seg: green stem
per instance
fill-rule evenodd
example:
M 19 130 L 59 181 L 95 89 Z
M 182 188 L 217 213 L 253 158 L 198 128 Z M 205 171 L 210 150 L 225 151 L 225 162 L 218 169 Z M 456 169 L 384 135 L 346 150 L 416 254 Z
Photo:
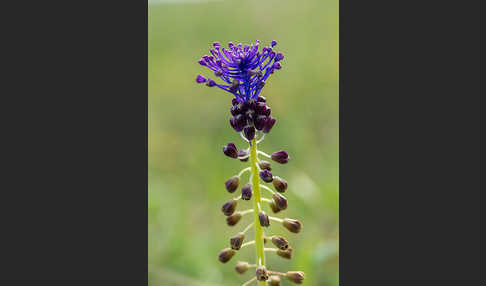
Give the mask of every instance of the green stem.
M 250 159 L 252 178 L 252 186 L 254 194 L 254 201 L 253 199 L 254 207 L 253 209 L 254 213 L 254 220 L 255 240 L 255 244 L 257 259 L 256 266 L 265 265 L 264 239 L 263 230 L 260 224 L 258 214 L 261 209 L 261 197 L 259 175 L 258 167 L 257 148 L 257 144 L 255 139 L 251 140 L 250 153 Z M 263 286 L 267 285 L 266 281 L 258 281 L 258 285 Z

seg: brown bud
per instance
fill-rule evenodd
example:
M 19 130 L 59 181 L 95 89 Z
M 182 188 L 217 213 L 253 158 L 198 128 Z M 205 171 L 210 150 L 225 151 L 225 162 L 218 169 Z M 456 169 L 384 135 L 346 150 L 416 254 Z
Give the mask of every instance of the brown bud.
M 223 263 L 225 263 L 229 261 L 234 255 L 236 252 L 236 251 L 230 248 L 226 248 L 222 250 L 221 250 L 218 256 L 219 261 Z
M 274 193 L 273 196 L 272 195 L 275 205 L 281 210 L 285 210 L 287 208 L 288 204 L 288 203 L 287 199 L 283 196 L 277 193 Z
M 261 160 L 263 161 L 261 161 L 258 163 L 261 169 L 265 169 L 269 171 L 271 171 L 272 170 L 271 163 L 270 163 L 267 161 Z
M 268 227 L 270 224 L 269 218 L 267 214 L 263 211 L 260 211 L 258 216 L 259 216 L 260 225 L 263 227 Z
M 242 262 L 240 261 L 236 263 L 235 268 L 236 272 L 240 274 L 242 274 L 246 272 L 249 268 L 249 263 L 247 262 Z
M 235 175 L 230 178 L 225 182 L 225 186 L 228 192 L 231 193 L 235 192 L 239 185 L 240 179 L 239 177 Z
M 237 212 L 232 215 L 227 217 L 226 220 L 228 226 L 233 226 L 237 224 L 240 220 L 242 217 L 242 215 L 238 212 Z
M 230 243 L 231 249 L 235 250 L 239 250 L 240 249 L 242 244 L 245 237 L 245 234 L 241 232 L 239 233 L 230 239 Z
M 277 207 L 277 206 L 273 200 L 270 204 L 271 210 L 272 208 L 273 213 L 277 213 L 281 211 L 281 209 Z
M 288 187 L 288 182 L 283 179 L 277 176 L 274 176 L 273 184 L 275 189 L 279 192 L 283 193 L 284 192 L 285 192 Z
M 300 271 L 288 271 L 286 274 L 287 279 L 297 284 L 302 284 L 303 279 L 304 281 L 305 276 L 304 272 Z
M 291 259 L 292 257 L 293 249 L 290 247 L 289 247 L 285 250 L 279 250 L 277 251 L 277 255 L 278 255 L 282 257 L 287 259 Z
M 273 276 L 270 276 L 267 282 L 269 286 L 282 286 L 280 277 L 276 275 L 271 275 Z
M 262 266 L 258 266 L 256 270 L 256 277 L 258 281 L 265 281 L 269 278 L 268 275 L 267 271 L 265 267 L 266 266 L 260 265 Z
M 284 237 L 278 236 L 273 236 L 272 239 L 272 243 L 277 247 L 282 250 L 284 250 L 288 249 L 289 245 L 288 246 L 288 242 Z
M 248 152 L 244 149 L 243 149 L 238 152 L 238 157 L 241 162 L 245 162 L 249 160 Z
M 223 204 L 222 208 L 222 212 L 227 216 L 228 216 L 232 215 L 235 211 L 237 204 L 237 200 L 232 199 L 224 204 Z
M 302 227 L 302 223 L 297 220 L 293 219 L 285 218 L 283 222 L 283 226 L 289 230 L 291 232 L 295 233 L 299 233 Z

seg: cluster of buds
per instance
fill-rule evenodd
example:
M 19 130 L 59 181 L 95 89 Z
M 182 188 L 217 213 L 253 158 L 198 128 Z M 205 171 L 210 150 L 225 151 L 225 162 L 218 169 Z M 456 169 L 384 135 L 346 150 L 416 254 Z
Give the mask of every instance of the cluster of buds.
M 282 53 L 278 53 L 273 50 L 277 43 L 273 40 L 270 46 L 264 47 L 260 53 L 259 48 L 259 43 L 257 40 L 254 45 L 236 45 L 229 43 L 229 49 L 221 48 L 220 43 L 213 43 L 214 49 L 209 50 L 213 56 L 203 56 L 198 63 L 208 68 L 226 84 L 218 84 L 214 80 L 198 75 L 196 79 L 196 83 L 204 83 L 210 87 L 216 86 L 234 95 L 230 109 L 231 116 L 229 120 L 230 125 L 249 144 L 248 148 L 239 150 L 233 142 L 228 143 L 222 148 L 225 155 L 243 162 L 249 161 L 250 165 L 226 180 L 224 184 L 227 192 L 236 195 L 222 205 L 221 210 L 226 217 L 227 226 L 234 227 L 248 214 L 253 214 L 253 221 L 229 239 L 229 247 L 222 249 L 218 256 L 218 260 L 223 263 L 227 263 L 243 248 L 250 246 L 255 246 L 258 259 L 254 265 L 244 261 L 238 261 L 235 266 L 235 271 L 240 274 L 246 273 L 249 269 L 254 268 L 254 276 L 242 286 L 246 286 L 255 281 L 260 285 L 268 285 L 272 286 L 281 285 L 281 276 L 297 284 L 301 284 L 305 276 L 303 272 L 297 271 L 289 271 L 284 273 L 267 270 L 265 263 L 265 252 L 272 252 L 285 259 L 292 259 L 293 249 L 285 237 L 278 235 L 271 235 L 267 233 L 270 223 L 276 222 L 292 233 L 299 233 L 302 229 L 302 223 L 295 219 L 274 217 L 267 214 L 263 208 L 265 203 L 274 214 L 286 210 L 289 203 L 284 195 L 288 187 L 288 182 L 281 177 L 273 175 L 272 165 L 268 160 L 281 164 L 287 164 L 290 159 L 289 154 L 283 150 L 275 152 L 270 155 L 256 149 L 258 144 L 263 141 L 275 124 L 276 120 L 271 114 L 271 109 L 267 104 L 267 99 L 259 95 L 269 76 L 282 67 L 280 62 L 284 57 Z M 237 205 L 240 200 L 253 201 L 253 208 L 240 210 Z M 254 239 L 246 242 L 247 232 L 254 228 Z M 243 174 L 250 173 L 248 182 L 243 182 Z M 263 191 L 271 196 L 271 198 L 263 197 Z M 270 241 L 274 247 L 264 247 Z M 273 184 L 273 188 L 265 184 Z M 259 157 L 265 157 L 265 161 Z M 240 193 L 236 192 L 240 187 Z

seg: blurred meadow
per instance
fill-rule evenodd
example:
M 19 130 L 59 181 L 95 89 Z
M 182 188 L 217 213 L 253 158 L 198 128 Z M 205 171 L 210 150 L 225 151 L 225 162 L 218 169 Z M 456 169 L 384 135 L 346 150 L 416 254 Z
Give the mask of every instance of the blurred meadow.
M 339 285 L 338 268 L 338 200 L 339 196 L 338 175 L 338 0 L 258 0 L 240 1 L 155 0 L 149 2 L 148 82 L 149 86 L 149 242 L 149 286 L 201 285 L 238 286 L 252 277 L 253 271 L 240 275 L 233 270 L 237 260 L 255 262 L 254 247 L 243 248 L 225 265 L 217 260 L 218 251 L 229 246 L 229 238 L 241 230 L 252 220 L 252 216 L 246 216 L 234 227 L 228 227 L 220 210 L 223 203 L 233 197 L 224 189 L 224 181 L 249 164 L 230 159 L 222 153 L 222 146 L 228 142 L 235 142 L 238 148 L 247 147 L 236 132 L 229 126 L 231 95 L 215 87 L 211 88 L 194 83 L 197 73 L 215 78 L 208 70 L 196 62 L 203 55 L 208 54 L 212 42 L 219 41 L 225 47 L 230 40 L 234 43 L 250 43 L 257 39 L 266 47 L 273 40 L 277 40 L 276 50 L 284 53 L 283 68 L 270 77 L 262 92 L 277 119 L 276 125 L 259 148 L 267 153 L 284 149 L 290 153 L 291 161 L 285 165 L 273 164 L 273 173 L 289 181 L 289 188 L 285 194 L 289 201 L 288 209 L 274 216 L 296 218 L 303 222 L 303 232 L 294 235 L 274 222 L 269 228 L 269 233 L 286 236 L 294 249 L 294 258 L 285 260 L 272 253 L 266 255 L 268 268 L 278 271 L 301 270 L 307 274 L 303 285 L 335 286 Z M 247 201 L 238 206 L 251 205 Z M 284 280 L 283 285 L 293 284 Z M 251 230 L 247 237 L 254 236 Z

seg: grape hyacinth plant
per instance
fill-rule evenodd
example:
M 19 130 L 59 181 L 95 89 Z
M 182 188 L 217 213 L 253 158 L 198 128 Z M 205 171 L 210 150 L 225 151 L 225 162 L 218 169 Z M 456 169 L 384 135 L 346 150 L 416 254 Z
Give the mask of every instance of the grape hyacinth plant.
M 265 260 L 265 252 L 273 252 L 282 258 L 291 259 L 293 251 L 286 238 L 278 235 L 269 235 L 264 229 L 274 222 L 280 224 L 289 231 L 293 233 L 299 233 L 302 229 L 302 223 L 294 219 L 269 216 L 263 209 L 263 203 L 267 203 L 274 214 L 286 209 L 288 204 L 287 200 L 282 194 L 288 189 L 288 183 L 284 179 L 272 174 L 272 167 L 270 162 L 259 159 L 260 155 L 280 164 L 287 164 L 290 159 L 289 154 L 282 150 L 269 155 L 256 148 L 275 125 L 276 119 L 271 116 L 271 109 L 267 104 L 266 98 L 260 95 L 263 88 L 270 75 L 282 68 L 281 62 L 284 58 L 282 53 L 273 51 L 278 42 L 272 41 L 270 46 L 264 47 L 260 52 L 258 39 L 253 45 L 228 43 L 228 49 L 222 48 L 219 42 L 212 43 L 214 48 L 210 50 L 211 56 L 205 55 L 199 60 L 199 64 L 210 69 L 223 83 L 218 83 L 214 80 L 200 75 L 196 76 L 196 82 L 211 87 L 215 86 L 233 95 L 229 122 L 231 127 L 249 144 L 248 148 L 239 150 L 233 142 L 227 143 L 223 148 L 223 153 L 233 159 L 237 159 L 242 162 L 249 162 L 250 166 L 245 168 L 238 174 L 231 177 L 225 182 L 225 189 L 232 194 L 241 186 L 241 194 L 224 203 L 221 210 L 226 217 L 227 224 L 232 227 L 236 225 L 244 215 L 253 214 L 253 222 L 236 234 L 230 240 L 230 247 L 223 249 L 218 255 L 219 262 L 226 263 L 242 248 L 252 246 L 256 248 L 256 262 L 252 264 L 242 261 L 236 262 L 235 269 L 237 273 L 242 274 L 251 268 L 255 268 L 253 277 L 241 286 L 245 286 L 257 281 L 258 285 L 272 286 L 281 285 L 280 276 L 297 284 L 301 284 L 305 276 L 302 271 L 289 271 L 285 273 L 269 270 Z M 253 209 L 237 210 L 238 200 L 253 200 Z M 244 242 L 248 231 L 254 228 L 254 240 Z M 249 182 L 243 185 L 242 177 L 245 172 L 250 173 Z M 263 196 L 262 189 L 270 195 L 271 199 Z M 276 247 L 264 247 L 267 242 L 271 243 Z M 272 183 L 275 190 L 265 185 Z

